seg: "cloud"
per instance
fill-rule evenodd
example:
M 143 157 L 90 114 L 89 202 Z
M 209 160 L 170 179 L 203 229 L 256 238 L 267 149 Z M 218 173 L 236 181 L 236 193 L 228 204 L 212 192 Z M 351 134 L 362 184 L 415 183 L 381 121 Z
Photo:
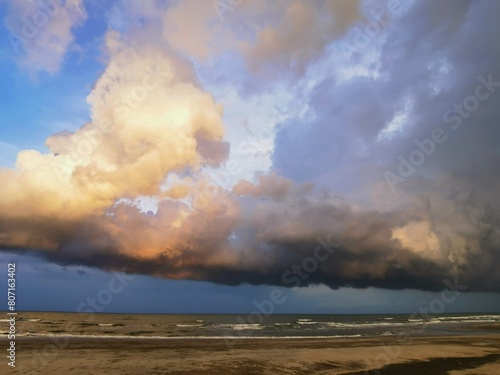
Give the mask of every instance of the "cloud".
M 48 259 L 63 264 L 81 264 L 111 270 L 123 270 L 174 279 L 205 280 L 233 285 L 244 283 L 292 286 L 322 283 L 333 288 L 347 285 L 359 288 L 372 286 L 393 289 L 409 288 L 439 291 L 445 279 L 453 280 L 457 277 L 471 290 L 498 291 L 495 268 L 499 261 L 494 241 L 498 241 L 498 236 L 492 235 L 480 244 L 474 241 L 478 238 L 485 238 L 492 224 L 485 217 L 472 228 L 468 217 L 436 222 L 440 215 L 422 210 L 418 212 L 362 210 L 353 207 L 342 199 L 314 189 L 310 186 L 295 186 L 273 198 L 265 192 L 282 190 L 281 186 L 291 184 L 272 175 L 261 179 L 249 196 L 216 197 L 202 210 L 191 210 L 188 205 L 170 200 L 162 201 L 155 215 L 142 213 L 138 208 L 125 204 L 117 204 L 104 215 L 86 218 L 72 229 L 60 234 L 60 246 L 44 254 Z M 309 274 L 303 271 L 308 267 L 304 260 L 314 257 L 318 244 L 324 242 L 333 249 L 332 256 L 318 263 L 317 271 Z M 471 230 L 458 237 L 454 229 L 460 222 Z M 450 254 L 457 259 L 449 261 Z M 452 212 L 449 217 L 458 216 Z
M 222 107 L 216 104 L 210 94 L 201 90 L 195 82 L 185 81 L 182 74 L 177 74 L 176 62 L 160 51 L 150 50 L 136 51 L 121 44 L 118 34 L 111 32 L 107 40 L 109 59 L 108 67 L 87 98 L 91 108 L 92 121 L 75 132 L 60 132 L 48 138 L 46 143 L 51 153 L 43 154 L 32 149 L 19 152 L 15 170 L 0 170 L 3 180 L 9 181 L 2 188 L 5 196 L 0 203 L 3 212 L 12 212 L 1 219 L 12 223 L 11 237 L 13 246 L 54 247 L 52 240 L 40 240 L 37 234 L 22 227 L 28 223 L 16 223 L 30 215 L 35 225 L 44 230 L 46 226 L 41 218 L 51 218 L 56 221 L 63 219 L 69 221 L 61 225 L 61 231 L 90 215 L 101 215 L 119 199 L 144 195 L 156 195 L 165 176 L 176 168 L 200 168 L 207 157 L 214 164 L 224 157 L 224 147 L 221 154 L 217 141 L 224 135 L 221 119 Z
M 313 6 L 308 1 L 286 1 L 280 2 L 279 17 L 266 24 L 256 31 L 255 40 L 241 42 L 241 49 L 247 59 L 249 65 L 252 70 L 271 70 L 271 74 L 275 74 L 282 70 L 297 73 L 302 73 L 306 65 L 320 55 L 325 47 L 332 41 L 342 36 L 361 16 L 358 10 L 359 1 L 338 1 L 314 2 Z
M 87 13 L 83 4 L 83 0 L 47 0 L 37 1 L 31 0 L 29 1 L 7 1 L 7 13 L 4 19 L 5 25 L 9 31 L 8 37 L 15 58 L 21 67 L 35 73 L 44 71 L 54 75 L 60 68 L 68 51 L 72 46 L 75 38 L 74 33 L 75 28 L 82 25 L 87 18 Z
M 122 1 L 120 6 L 120 25 L 127 25 L 133 27 L 134 19 L 146 19 L 161 25 L 163 38 L 172 49 L 191 59 L 200 62 L 206 62 L 221 54 L 230 52 L 241 53 L 249 69 L 254 73 L 266 78 L 287 73 L 302 74 L 306 65 L 322 54 L 325 47 L 332 41 L 344 35 L 351 26 L 362 18 L 359 9 L 359 1 L 331 1 L 279 0 L 271 3 L 261 0 L 243 2 L 239 4 L 222 6 L 217 2 L 200 2 L 195 0 L 173 1 L 168 7 L 161 2 L 139 10 L 131 1 Z
M 292 286 L 318 284 L 337 287 L 442 290 L 444 280 L 467 285 L 468 290 L 499 292 L 500 226 L 497 166 L 498 162 L 495 90 L 452 132 L 444 113 L 475 93 L 481 75 L 500 81 L 499 52 L 495 47 L 498 31 L 477 27 L 487 20 L 493 26 L 496 2 L 439 3 L 428 1 L 417 2 L 383 29 L 379 38 L 349 60 L 341 53 L 340 44 L 351 37 L 349 30 L 360 20 L 358 4 L 351 2 L 275 2 L 267 8 L 263 2 L 242 3 L 222 23 L 207 1 L 199 10 L 189 1 L 147 8 L 135 16 L 125 1 L 113 12 L 114 27 L 107 31 L 105 50 L 106 68 L 88 96 L 92 121 L 74 132 L 60 132 L 47 139 L 48 155 L 31 149 L 19 152 L 15 170 L 0 169 L 0 227 L 2 248 L 40 249 L 45 257 L 63 265 L 78 264 L 177 279 L 205 280 L 232 285 L 243 283 Z M 241 73 L 257 79 L 252 96 L 269 95 L 268 86 L 289 80 L 281 74 L 268 75 L 270 82 L 261 82 L 262 74 L 283 69 L 297 80 L 290 87 L 291 101 L 306 107 L 284 118 L 270 148 L 273 164 L 268 173 L 222 187 L 214 177 L 231 160 L 231 145 L 225 136 L 236 125 L 225 121 L 223 105 L 197 79 L 196 65 L 210 66 L 211 54 L 240 53 L 250 69 Z M 399 156 L 409 158 L 415 148 L 428 159 L 391 189 L 383 173 L 398 170 Z M 419 142 L 432 136 L 435 127 L 445 128 L 449 139 L 424 155 Z M 251 35 L 235 26 L 232 15 L 261 22 Z M 190 10 L 196 14 L 183 32 L 176 17 Z M 145 197 L 158 203 L 157 211 L 144 212 L 138 201 Z M 216 47 L 207 47 L 215 35 L 223 35 Z M 328 256 L 318 260 L 318 251 L 327 251 Z
M 423 260 L 447 259 L 463 276 L 484 273 L 485 282 L 494 277 L 489 264 L 498 264 L 499 200 L 494 186 L 499 183 L 497 174 L 490 170 L 499 156 L 492 141 L 498 129 L 493 124 L 499 113 L 493 97 L 480 102 L 476 111 L 466 114 L 459 129 L 453 129 L 445 114 L 473 96 L 486 77 L 500 77 L 497 63 L 500 56 L 492 38 L 496 33 L 485 32 L 476 27 L 497 4 L 490 2 L 479 4 L 465 1 L 445 14 L 446 7 L 443 3 L 421 2 L 414 5 L 406 15 L 394 19 L 379 42 L 361 52 L 366 53 L 357 63 L 350 61 L 349 66 L 358 65 L 360 73 L 346 77 L 343 68 L 334 69 L 310 91 L 309 109 L 312 120 L 306 126 L 295 119 L 283 125 L 277 136 L 273 164 L 287 177 L 296 181 L 316 181 L 346 198 L 360 207 L 399 212 L 400 217 L 418 215 L 401 226 L 392 228 L 392 239 Z M 415 167 L 414 175 L 400 179 L 393 192 L 383 175 L 391 170 L 396 176 L 403 157 L 408 161 L 414 149 L 424 155 L 419 146 L 439 127 L 447 136 L 446 142 L 426 149 L 425 163 Z M 391 137 L 378 137 L 397 116 L 401 116 L 401 123 Z M 379 54 L 374 65 L 370 60 L 374 53 Z

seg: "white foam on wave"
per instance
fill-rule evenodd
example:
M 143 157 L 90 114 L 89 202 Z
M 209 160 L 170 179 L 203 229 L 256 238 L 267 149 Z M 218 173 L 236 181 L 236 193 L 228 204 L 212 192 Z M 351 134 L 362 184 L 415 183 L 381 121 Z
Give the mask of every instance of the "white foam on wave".
M 233 324 L 220 324 L 214 327 L 221 328 L 231 328 L 234 330 L 249 330 L 262 329 L 266 327 L 259 325 L 261 324 L 252 324 L 240 323 L 237 323 Z
M 469 316 L 452 316 L 438 317 L 437 319 L 441 320 L 442 321 L 465 321 L 484 320 L 489 320 L 487 321 L 494 320 L 492 321 L 500 320 L 500 315 L 473 315 Z
M 468 320 L 460 321 L 458 322 L 465 323 L 493 323 L 497 322 L 497 320 L 489 319 L 472 319 Z
M 176 324 L 176 327 L 184 328 L 193 327 L 201 327 L 204 325 L 200 324 Z
M 322 324 L 330 327 L 347 328 L 360 328 L 383 327 L 406 326 L 412 326 L 419 322 L 415 322 L 406 323 L 398 322 L 391 322 L 363 323 L 344 323 L 330 322 L 322 323 Z
M 258 324 L 237 324 L 239 325 L 234 325 L 233 328 L 235 330 L 247 330 L 262 329 L 265 327 Z
M 390 336 L 394 335 L 394 333 L 390 331 L 387 331 L 382 333 L 381 332 L 381 336 Z

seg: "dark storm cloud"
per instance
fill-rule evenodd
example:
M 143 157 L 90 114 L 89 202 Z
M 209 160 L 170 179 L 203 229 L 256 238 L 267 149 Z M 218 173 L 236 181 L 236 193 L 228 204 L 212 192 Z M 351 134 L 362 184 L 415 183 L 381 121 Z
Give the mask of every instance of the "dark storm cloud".
M 202 280 L 231 285 L 246 283 L 276 285 L 291 287 L 323 283 L 331 287 L 351 286 L 356 288 L 377 287 L 392 289 L 416 289 L 441 291 L 446 280 L 453 283 L 456 278 L 471 291 L 497 291 L 500 279 L 496 270 L 500 260 L 495 245 L 499 240 L 498 235 L 492 232 L 490 222 L 499 220 L 493 216 L 478 226 L 483 227 L 480 253 L 466 255 L 459 263 L 448 260 L 448 251 L 453 251 L 453 244 L 448 249 L 443 242 L 440 254 L 428 254 L 425 249 L 407 247 L 404 242 L 394 238 L 393 230 L 413 222 L 421 223 L 427 219 L 422 212 L 386 212 L 357 210 L 341 199 L 307 187 L 295 187 L 276 197 L 256 199 L 251 196 L 240 196 L 240 220 L 228 220 L 226 208 L 220 207 L 215 214 L 210 210 L 203 212 L 176 230 L 156 228 L 166 244 L 166 238 L 176 238 L 178 242 L 172 243 L 161 254 L 149 255 L 143 252 L 153 240 L 141 237 L 157 224 L 161 226 L 161 217 L 169 207 L 161 207 L 156 215 L 146 215 L 126 206 L 117 210 L 116 216 L 85 223 L 70 241 L 63 242 L 57 250 L 42 253 L 48 260 L 64 265 L 75 264 L 101 268 L 110 271 L 121 271 L 151 275 L 164 278 Z M 271 184 L 282 186 L 286 181 L 277 181 L 276 177 L 261 178 L 263 191 L 268 191 Z M 261 185 L 240 188 L 240 194 L 250 191 L 255 194 Z M 121 209 L 126 210 L 126 221 L 117 222 Z M 139 238 L 142 248 L 126 247 Z M 113 237 L 110 232 L 119 233 Z
M 381 45 L 378 75 L 357 77 L 339 82 L 335 77 L 319 83 L 314 90 L 309 102 L 316 119 L 308 128 L 293 120 L 278 133 L 273 163 L 286 177 L 302 181 L 314 180 L 352 200 L 382 210 L 396 211 L 399 218 L 415 212 L 427 223 L 441 246 L 440 250 L 450 254 L 450 262 L 459 265 L 460 273 L 473 284 L 495 289 L 493 267 L 499 267 L 499 212 L 500 206 L 498 165 L 500 161 L 498 150 L 500 107 L 500 53 L 497 41 L 500 29 L 494 15 L 500 10 L 500 3 L 492 1 L 475 2 L 421 1 L 415 3 L 408 13 L 392 21 Z M 446 136 L 445 143 L 435 145 L 435 149 L 410 176 L 399 176 L 398 171 L 402 157 L 408 161 L 412 152 L 419 149 L 416 142 L 431 138 L 436 127 L 441 128 Z M 404 105 L 409 104 L 400 128 L 385 137 L 379 136 Z M 401 178 L 392 192 L 383 173 L 388 171 Z M 474 98 L 479 87 L 480 94 L 487 97 L 474 108 Z M 402 284 L 408 284 L 408 274 L 400 269 Z M 436 270 L 437 280 L 443 269 L 430 267 L 430 276 Z M 420 268 L 423 259 L 414 259 L 415 268 Z M 408 227 L 408 235 L 416 225 Z M 466 105 L 475 110 L 467 111 Z M 301 134 L 293 138 L 289 134 Z

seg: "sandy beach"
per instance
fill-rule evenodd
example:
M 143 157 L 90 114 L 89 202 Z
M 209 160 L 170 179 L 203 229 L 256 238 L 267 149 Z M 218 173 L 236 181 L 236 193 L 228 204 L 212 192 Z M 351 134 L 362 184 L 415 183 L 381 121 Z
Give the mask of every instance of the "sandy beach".
M 60 374 L 77 375 L 98 374 L 137 375 L 152 374 L 193 375 L 232 374 L 237 375 L 270 374 L 343 374 L 347 375 L 386 374 L 432 374 L 472 375 L 500 373 L 500 335 L 492 334 L 480 336 L 413 337 L 398 341 L 395 337 L 324 339 L 181 339 L 90 339 L 72 338 L 68 340 L 40 338 L 19 338 L 17 342 L 17 359 L 15 372 L 8 368 L 7 374 Z

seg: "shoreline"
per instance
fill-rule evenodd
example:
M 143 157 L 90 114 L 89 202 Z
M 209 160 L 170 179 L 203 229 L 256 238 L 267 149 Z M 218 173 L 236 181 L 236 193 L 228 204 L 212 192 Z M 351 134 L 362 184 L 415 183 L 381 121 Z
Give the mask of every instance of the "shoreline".
M 62 339 L 60 338 L 75 340 L 308 340 L 312 340 L 367 339 L 396 339 L 401 336 L 420 337 L 432 337 L 436 338 L 443 337 L 466 337 L 500 335 L 500 324 L 493 325 L 478 325 L 466 327 L 459 329 L 440 331 L 442 330 L 431 331 L 422 329 L 418 329 L 388 334 L 366 334 L 314 335 L 267 336 L 263 335 L 246 335 L 235 333 L 228 335 L 206 335 L 166 336 L 152 335 L 147 332 L 141 332 L 130 334 L 99 334 L 43 333 L 17 334 L 15 339 L 21 339 L 25 340 L 34 339 Z M 6 333 L 0 336 L 0 342 L 4 340 L 8 341 Z
M 500 333 L 486 335 L 444 336 L 410 336 L 406 342 L 398 343 L 396 337 L 365 337 L 328 339 L 322 338 L 295 339 L 283 338 L 276 340 L 254 338 L 250 340 L 241 338 L 229 339 L 182 339 L 170 340 L 133 337 L 118 339 L 74 338 L 60 339 L 57 346 L 55 338 L 27 337 L 17 337 L 17 368 L 11 373 L 28 374 L 59 374 L 80 375 L 98 373 L 133 375 L 152 374 L 191 375 L 234 374 L 244 375 L 305 374 L 328 375 L 332 374 L 355 375 L 375 374 L 374 370 L 379 370 L 381 374 L 447 374 L 450 370 L 452 375 L 469 374 L 469 369 L 474 369 L 474 374 L 500 373 Z

